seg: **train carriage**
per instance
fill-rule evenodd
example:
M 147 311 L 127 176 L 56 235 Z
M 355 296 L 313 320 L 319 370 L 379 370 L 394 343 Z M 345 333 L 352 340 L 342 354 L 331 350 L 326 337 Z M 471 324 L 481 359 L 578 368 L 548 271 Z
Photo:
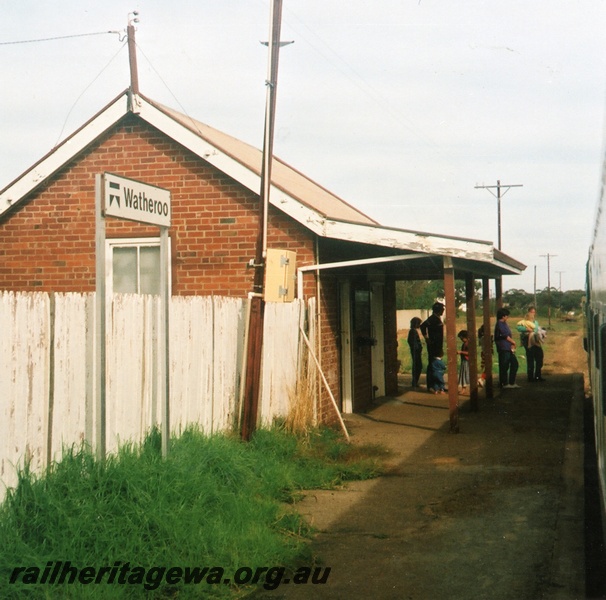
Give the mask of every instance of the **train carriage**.
M 585 346 L 588 353 L 588 367 L 593 396 L 594 428 L 601 501 L 602 523 L 606 527 L 606 217 L 604 213 L 606 209 L 606 165 L 605 163 L 601 193 L 598 205 L 593 235 L 588 257 L 586 272 L 586 331 Z

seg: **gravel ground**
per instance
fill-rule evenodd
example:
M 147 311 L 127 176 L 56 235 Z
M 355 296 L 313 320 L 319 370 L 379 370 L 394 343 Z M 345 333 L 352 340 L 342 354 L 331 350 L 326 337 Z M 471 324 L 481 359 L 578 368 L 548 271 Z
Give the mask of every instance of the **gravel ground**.
M 583 415 L 585 358 L 580 333 L 567 333 L 557 340 L 557 362 L 546 355 L 545 382 L 530 384 L 520 377 L 521 389 L 497 391 L 493 400 L 480 395 L 480 411 L 470 413 L 465 396 L 460 397 L 460 434 L 448 434 L 448 398 L 404 387 L 401 396 L 381 399 L 368 413 L 348 416 L 346 422 L 354 443 L 380 444 L 390 449 L 386 475 L 371 481 L 353 483 L 340 490 L 308 492 L 297 508 L 317 530 L 311 545 L 319 566 L 332 568 L 326 584 L 283 584 L 274 591 L 262 591 L 255 597 L 276 599 L 352 599 L 363 598 L 431 600 L 436 599 L 533 600 L 543 598 L 584 598 L 585 567 L 583 539 Z

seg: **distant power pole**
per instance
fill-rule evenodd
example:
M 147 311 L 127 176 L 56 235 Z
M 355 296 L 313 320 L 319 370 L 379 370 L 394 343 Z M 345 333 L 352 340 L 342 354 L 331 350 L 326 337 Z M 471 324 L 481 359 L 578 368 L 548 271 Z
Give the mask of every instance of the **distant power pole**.
M 561 293 L 562 289 L 562 273 L 564 273 L 564 271 L 556 271 L 557 274 L 558 272 L 559 278 L 559 288 L 558 288 Z
M 499 179 L 496 186 L 475 186 L 475 189 L 487 189 L 491 194 L 497 198 L 498 232 L 498 249 L 502 250 L 501 220 L 501 199 L 511 187 L 522 187 L 524 184 L 514 184 L 502 185 Z M 502 277 L 500 276 L 495 279 L 495 292 L 497 309 L 502 306 Z M 501 195 L 501 189 L 505 187 L 505 191 Z M 491 190 L 496 188 L 496 194 Z
M 549 253 L 545 255 L 540 255 L 543 257 L 547 257 L 548 285 L 548 322 L 550 328 L 551 326 L 551 308 L 552 304 L 551 299 L 551 294 L 550 271 L 550 258 L 558 256 Z
M 500 180 L 497 180 L 497 186 L 475 186 L 475 189 L 487 189 L 491 194 L 497 198 L 498 227 L 498 249 L 501 250 L 502 249 L 501 226 L 501 199 L 510 188 L 515 187 L 523 187 L 523 184 L 510 184 L 506 185 L 500 183 Z M 491 190 L 496 188 L 497 191 L 496 194 Z M 501 195 L 501 190 L 503 187 L 505 190 Z

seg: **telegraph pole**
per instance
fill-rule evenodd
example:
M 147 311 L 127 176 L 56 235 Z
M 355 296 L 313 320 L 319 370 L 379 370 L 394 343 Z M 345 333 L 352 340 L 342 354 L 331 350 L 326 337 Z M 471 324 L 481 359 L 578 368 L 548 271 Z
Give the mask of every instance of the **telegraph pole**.
M 498 227 L 498 249 L 501 250 L 502 248 L 501 229 L 501 199 L 510 188 L 515 187 L 523 187 L 523 184 L 501 184 L 500 180 L 497 180 L 497 186 L 480 186 L 476 185 L 474 189 L 487 189 L 491 194 L 497 198 Z M 496 188 L 497 191 L 496 194 L 491 190 Z M 504 188 L 505 190 L 501 195 L 501 189 Z
M 241 431 L 241 438 L 246 441 L 250 439 L 256 428 L 259 396 L 260 388 L 264 314 L 265 303 L 264 298 L 264 283 L 267 243 L 267 227 L 272 163 L 277 81 L 282 7 L 282 0 L 273 0 L 270 17 L 269 57 L 265 117 L 265 123 L 259 206 L 259 227 L 256 245 L 256 251 L 253 266 L 255 270 L 254 275 L 253 291 L 250 295 L 250 307 L 249 326 L 246 351 L 246 363 L 244 377 L 244 389 Z
M 497 180 L 497 186 L 480 186 L 476 185 L 474 189 L 487 189 L 491 194 L 497 198 L 498 232 L 498 249 L 502 250 L 501 221 L 501 199 L 510 188 L 515 187 L 522 187 L 524 184 L 501 184 L 500 180 Z M 502 306 L 502 277 L 500 276 L 495 279 L 495 292 L 497 307 Z M 502 187 L 506 190 L 502 193 L 501 193 Z M 496 195 L 492 190 L 496 188 Z
M 541 257 L 547 257 L 548 286 L 548 324 L 551 329 L 551 304 L 552 306 L 551 298 L 551 294 L 550 271 L 550 258 L 558 256 L 549 253 L 545 255 L 541 255 Z
M 129 14 L 129 18 L 132 13 L 133 18 L 128 20 L 127 29 L 128 52 L 129 56 L 129 63 L 131 83 L 131 92 L 135 95 L 139 95 L 139 87 L 135 35 L 135 26 L 131 23 L 138 23 L 139 21 L 138 16 L 139 12 L 135 11 Z

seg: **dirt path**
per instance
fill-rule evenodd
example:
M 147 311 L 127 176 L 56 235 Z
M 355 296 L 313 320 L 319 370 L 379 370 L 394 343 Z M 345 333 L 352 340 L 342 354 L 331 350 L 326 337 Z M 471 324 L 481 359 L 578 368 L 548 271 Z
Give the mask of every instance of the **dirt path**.
M 493 400 L 480 399 L 480 412 L 471 413 L 465 399 L 461 399 L 460 434 L 448 434 L 448 398 L 407 390 L 399 397 L 384 400 L 366 414 L 349 416 L 346 422 L 354 443 L 380 443 L 392 450 L 386 475 L 373 481 L 352 483 L 340 491 L 311 491 L 297 507 L 318 530 L 311 547 L 320 565 L 332 567 L 326 585 L 285 585 L 257 597 L 277 599 L 321 598 L 338 599 L 376 598 L 385 599 L 517 599 L 583 597 L 582 488 L 581 416 L 583 398 L 580 375 L 587 364 L 580 334 L 555 334 L 546 350 L 545 383 L 527 384 L 521 363 L 520 390 L 504 390 Z

